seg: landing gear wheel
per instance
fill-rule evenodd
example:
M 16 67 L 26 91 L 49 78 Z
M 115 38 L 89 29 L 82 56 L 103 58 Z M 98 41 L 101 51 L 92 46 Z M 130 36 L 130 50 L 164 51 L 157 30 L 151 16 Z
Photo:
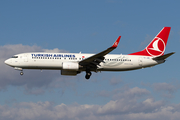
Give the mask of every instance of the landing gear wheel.
M 92 73 L 89 71 L 90 72 L 86 72 L 85 78 L 88 79 L 89 79 Z
M 22 72 L 20 72 L 21 77 L 24 73 Z

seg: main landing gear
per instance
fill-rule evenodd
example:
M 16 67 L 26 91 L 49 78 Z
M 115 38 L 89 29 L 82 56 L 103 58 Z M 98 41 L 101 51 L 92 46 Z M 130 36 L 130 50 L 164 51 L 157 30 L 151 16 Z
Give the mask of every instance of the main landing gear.
M 22 70 L 20 73 L 21 76 L 24 74 Z
M 85 78 L 88 79 L 89 79 L 92 74 L 88 69 L 86 72 Z

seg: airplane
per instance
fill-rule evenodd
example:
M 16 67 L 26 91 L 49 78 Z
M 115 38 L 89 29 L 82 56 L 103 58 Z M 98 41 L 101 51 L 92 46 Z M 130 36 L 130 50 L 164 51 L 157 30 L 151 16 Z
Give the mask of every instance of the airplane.
M 119 43 L 121 36 L 119 36 L 112 46 L 103 51 L 96 54 L 84 54 L 80 52 L 81 53 L 46 53 L 42 52 L 24 53 L 15 55 L 5 61 L 5 65 L 6 64 L 12 67 L 16 70 L 21 70 L 20 75 L 23 75 L 23 69 L 37 69 L 44 70 L 42 69 L 57 70 L 61 70 L 61 75 L 66 75 L 75 76 L 80 73 L 84 71 L 86 72 L 85 79 L 89 79 L 92 74 L 91 72 L 112 71 L 126 71 L 139 69 L 149 67 L 151 67 L 165 62 L 168 57 L 175 53 L 176 52 L 172 52 L 164 55 L 165 50 L 170 31 L 171 27 L 164 27 L 155 37 L 144 50 L 126 55 L 120 54 L 107 54 L 109 53 L 115 49 L 116 49 Z

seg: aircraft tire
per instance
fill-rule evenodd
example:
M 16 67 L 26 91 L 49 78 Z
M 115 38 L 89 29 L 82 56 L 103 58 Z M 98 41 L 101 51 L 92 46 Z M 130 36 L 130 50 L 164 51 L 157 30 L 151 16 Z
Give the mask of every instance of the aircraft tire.
M 20 72 L 21 77 L 24 73 L 22 72 Z
M 92 73 L 89 71 L 90 72 L 86 72 L 86 74 L 85 78 L 88 79 L 89 79 Z

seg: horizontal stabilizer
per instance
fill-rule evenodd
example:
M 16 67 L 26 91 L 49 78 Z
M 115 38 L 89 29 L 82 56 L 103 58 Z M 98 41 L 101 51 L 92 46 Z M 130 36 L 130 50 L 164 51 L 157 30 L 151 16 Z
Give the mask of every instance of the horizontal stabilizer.
M 173 53 L 169 53 L 158 57 L 153 58 L 153 60 L 166 60 L 166 58 L 167 58 L 175 53 L 176 52 L 171 52 Z

